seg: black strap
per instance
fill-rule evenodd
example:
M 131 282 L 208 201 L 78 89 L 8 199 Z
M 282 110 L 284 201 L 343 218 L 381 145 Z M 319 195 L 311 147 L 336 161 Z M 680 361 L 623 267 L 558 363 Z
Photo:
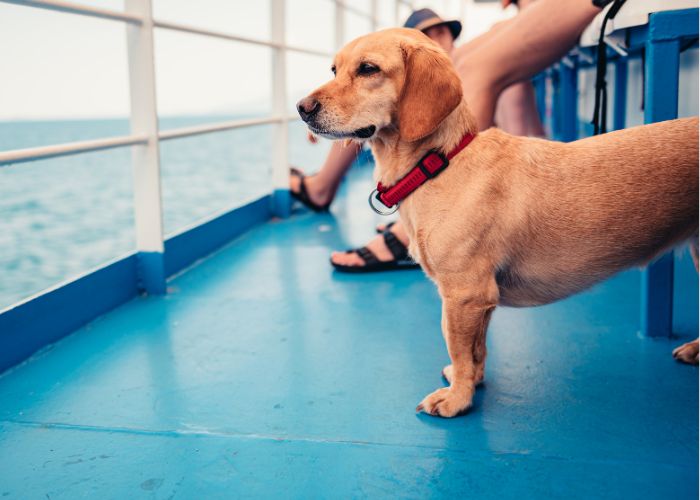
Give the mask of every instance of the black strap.
M 385 230 L 383 233 L 384 240 L 387 247 L 393 255 L 394 259 L 398 261 L 406 259 L 408 255 L 407 247 L 395 236 L 395 234 L 388 230 Z
M 597 64 L 596 73 L 595 96 L 594 113 L 592 121 L 594 128 L 594 135 L 607 132 L 607 83 L 606 79 L 607 61 L 607 48 L 604 40 L 605 34 L 605 30 L 608 20 L 613 19 L 627 0 L 614 0 L 612 5 L 604 17 L 599 38 L 597 49 Z
M 380 261 L 373 252 L 372 252 L 366 247 L 363 247 L 355 249 L 346 251 L 346 253 L 356 253 L 365 263 L 365 265 L 373 265 L 381 262 Z

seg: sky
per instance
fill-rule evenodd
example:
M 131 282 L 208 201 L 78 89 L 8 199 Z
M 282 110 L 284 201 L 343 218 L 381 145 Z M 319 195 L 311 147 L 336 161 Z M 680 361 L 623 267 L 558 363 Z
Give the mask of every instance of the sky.
M 0 2 L 0 120 L 123 117 L 129 114 L 129 88 L 125 30 L 123 23 Z M 271 48 L 158 29 L 155 33 L 155 51 L 157 106 L 160 116 L 203 114 L 254 114 L 263 116 L 270 113 L 271 75 Z M 154 18 L 259 39 L 270 39 L 269 0 L 153 0 Z M 289 44 L 334 52 L 334 2 L 330 0 L 287 0 L 286 38 Z M 463 41 L 483 32 L 493 23 L 512 13 L 503 13 L 497 3 L 485 4 L 466 0 L 463 8 L 458 0 L 415 1 L 417 7 L 431 7 L 445 18 L 458 18 L 465 13 Z M 297 100 L 330 77 L 330 58 L 289 52 L 287 61 L 288 99 L 290 112 Z M 372 30 L 370 21 L 351 12 L 345 12 L 345 42 Z M 394 0 L 377 0 L 381 27 L 393 26 L 396 21 Z M 123 11 L 123 0 L 73 0 L 86 5 Z M 348 5 L 370 12 L 370 0 L 350 0 Z M 410 7 L 401 4 L 399 11 L 400 23 L 410 14 Z

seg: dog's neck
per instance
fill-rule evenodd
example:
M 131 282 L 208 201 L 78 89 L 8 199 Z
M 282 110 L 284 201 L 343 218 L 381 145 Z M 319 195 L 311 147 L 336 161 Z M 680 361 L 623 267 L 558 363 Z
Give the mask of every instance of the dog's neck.
M 371 147 L 376 163 L 374 176 L 376 181 L 386 186 L 392 186 L 412 169 L 421 158 L 430 150 L 436 150 L 446 154 L 459 144 L 463 137 L 468 133 L 478 134 L 478 126 L 465 101 L 463 99 L 458 106 L 452 111 L 431 135 L 414 142 L 408 142 L 401 140 L 398 130 L 392 130 L 382 131 L 376 138 L 371 141 Z

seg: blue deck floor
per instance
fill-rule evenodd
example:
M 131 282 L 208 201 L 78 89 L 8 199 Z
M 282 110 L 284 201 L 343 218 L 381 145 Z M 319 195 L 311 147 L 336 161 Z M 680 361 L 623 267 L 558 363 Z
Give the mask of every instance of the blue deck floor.
M 561 303 L 534 309 L 498 309 L 490 329 L 486 383 L 477 392 L 475 407 L 468 415 L 450 421 L 413 413 L 422 397 L 442 385 L 440 370 L 448 361 L 440 330 L 440 303 L 433 286 L 419 271 L 359 276 L 331 274 L 327 259 L 329 250 L 363 242 L 371 233 L 374 218 L 365 204 L 371 177 L 367 168 L 358 168 L 330 216 L 304 213 L 259 227 L 171 281 L 167 297 L 136 299 L 103 317 L 0 377 L 0 498 L 330 498 L 369 497 L 412 498 L 457 496 L 463 498 L 698 498 L 698 369 L 676 363 L 669 353 L 681 340 L 650 340 L 638 336 L 639 272 L 631 271 Z M 691 307 L 697 308 L 697 292 L 691 291 Z

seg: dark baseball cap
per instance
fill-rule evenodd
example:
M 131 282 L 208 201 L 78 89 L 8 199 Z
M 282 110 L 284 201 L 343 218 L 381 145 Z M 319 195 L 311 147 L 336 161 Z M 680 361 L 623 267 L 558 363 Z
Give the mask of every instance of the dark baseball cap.
M 441 18 L 432 10 L 427 8 L 423 8 L 415 11 L 410 15 L 404 24 L 404 27 L 417 29 L 423 31 L 435 26 L 444 25 L 448 27 L 454 39 L 458 38 L 462 29 L 462 25 L 460 21 L 456 20 L 452 20 L 446 21 Z

